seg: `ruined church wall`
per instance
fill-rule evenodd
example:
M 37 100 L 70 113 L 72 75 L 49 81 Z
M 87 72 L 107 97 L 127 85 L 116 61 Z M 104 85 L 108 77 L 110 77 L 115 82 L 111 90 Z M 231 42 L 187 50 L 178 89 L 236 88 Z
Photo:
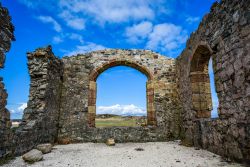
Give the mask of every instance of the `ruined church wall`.
M 0 159 L 6 156 L 11 154 L 12 150 L 12 139 L 13 135 L 11 131 L 10 113 L 6 108 L 8 95 L 3 82 L 3 78 L 1 76 L 0 78 Z M 4 69 L 5 58 L 5 54 L 10 50 L 11 44 L 11 43 L 14 39 L 15 41 L 13 31 L 14 33 L 14 27 L 11 22 L 11 18 L 7 9 L 3 7 L 2 6 L 0 2 L 0 71 L 3 67 Z
M 198 30 L 192 34 L 190 38 L 187 42 L 186 47 L 177 60 L 178 91 L 183 109 L 182 115 L 183 123 L 183 144 L 198 146 L 218 154 L 238 160 L 250 160 L 250 73 L 250 0 L 244 0 L 234 1 L 228 0 L 224 0 L 219 3 L 217 1 L 212 7 L 210 13 L 205 16 L 199 26 Z M 197 114 L 192 105 L 192 91 L 190 76 L 190 69 L 192 57 L 195 50 L 201 43 L 206 43 L 212 50 L 211 56 L 213 61 L 213 66 L 215 78 L 216 90 L 219 100 L 219 105 L 218 110 L 219 114 L 219 118 L 214 119 L 204 118 L 197 118 Z
M 58 122 L 59 117 L 60 97 L 61 84 L 62 66 L 61 60 L 54 55 L 50 46 L 44 48 L 40 48 L 31 53 L 27 53 L 29 73 L 30 75 L 30 90 L 29 99 L 27 107 L 24 111 L 23 119 L 20 127 L 16 130 L 15 135 L 15 154 L 18 155 L 27 151 L 31 149 L 37 145 L 37 144 L 49 142 L 51 143 L 55 142 L 57 138 Z
M 141 141 L 150 141 L 169 140 L 178 138 L 180 130 L 179 126 L 180 122 L 180 113 L 179 104 L 176 95 L 176 85 L 175 64 L 175 60 L 150 51 L 140 50 L 122 50 L 118 49 L 114 50 L 109 50 L 97 51 L 85 54 L 80 54 L 76 56 L 68 57 L 63 58 L 63 80 L 61 100 L 59 132 L 58 141 L 69 141 L 73 142 L 84 141 L 91 141 L 102 142 L 110 137 L 114 137 L 117 142 L 125 142 L 132 141 L 136 142 Z M 89 91 L 90 75 L 92 71 L 101 67 L 109 61 L 117 62 L 124 61 L 133 62 L 148 69 L 153 76 L 152 84 L 154 88 L 154 107 L 156 116 L 157 126 L 139 127 L 123 127 L 99 128 L 89 127 L 88 122 L 88 103 L 90 99 L 88 99 Z
M 80 142 L 91 141 L 102 142 L 112 136 L 119 142 L 165 141 L 179 138 L 180 134 L 185 145 L 194 145 L 224 156 L 239 160 L 250 161 L 250 58 L 250 0 L 222 0 L 220 3 L 216 2 L 212 7 L 210 13 L 205 16 L 199 26 L 197 31 L 193 33 L 188 41 L 184 50 L 177 60 L 171 59 L 149 51 L 137 50 L 110 50 L 98 51 L 65 58 L 61 60 L 55 57 L 50 47 L 38 49 L 34 52 L 28 54 L 28 63 L 31 80 L 29 101 L 23 117 L 23 122 L 15 133 L 11 133 L 9 111 L 5 108 L 7 96 L 2 77 L 0 80 L 0 158 L 9 153 L 15 148 L 15 153 L 19 154 L 28 151 L 40 143 L 59 141 Z M 125 60 L 132 61 L 147 68 L 153 76 L 154 100 L 154 107 L 156 115 L 157 126 L 139 127 L 135 128 L 131 127 L 98 128 L 88 127 L 88 113 L 90 73 L 94 70 L 111 60 Z M 192 87 L 190 72 L 192 57 L 199 44 L 209 48 L 213 63 L 217 95 L 219 99 L 219 118 L 215 119 L 197 117 L 197 111 L 193 110 Z M 10 43 L 14 38 L 13 33 L 14 29 L 7 10 L 0 5 L 0 68 L 4 67 L 5 54 L 10 48 Z M 182 105 L 180 110 L 180 101 Z

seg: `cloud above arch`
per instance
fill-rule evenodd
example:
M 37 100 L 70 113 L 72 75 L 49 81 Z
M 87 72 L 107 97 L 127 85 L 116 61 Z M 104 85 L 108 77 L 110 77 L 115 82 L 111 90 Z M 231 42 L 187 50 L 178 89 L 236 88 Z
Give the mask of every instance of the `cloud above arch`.
M 105 106 L 98 106 L 97 109 L 97 114 L 109 114 L 120 115 L 129 116 L 127 115 L 134 116 L 145 116 L 146 114 L 146 110 L 141 107 L 137 106 L 133 104 L 126 105 L 116 104 L 115 105 Z

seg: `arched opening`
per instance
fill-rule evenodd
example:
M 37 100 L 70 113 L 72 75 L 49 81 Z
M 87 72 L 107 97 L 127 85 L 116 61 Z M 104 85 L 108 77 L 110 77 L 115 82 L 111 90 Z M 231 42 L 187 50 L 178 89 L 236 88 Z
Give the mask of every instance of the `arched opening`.
M 215 107 L 215 105 L 213 105 L 212 96 L 211 89 L 214 97 L 217 97 L 217 94 L 215 93 L 214 78 L 213 79 L 212 60 L 209 59 L 211 59 L 212 51 L 209 47 L 209 46 L 205 44 L 200 44 L 196 49 L 192 57 L 190 71 L 190 76 L 192 91 L 192 104 L 193 108 L 191 108 L 197 112 L 196 117 L 199 118 L 211 118 L 211 111 L 213 110 L 213 106 Z M 214 99 L 215 103 L 216 99 Z
M 125 60 L 123 61 L 112 60 L 107 63 L 103 64 L 102 66 L 98 68 L 93 70 L 90 75 L 89 91 L 88 102 L 88 121 L 89 127 L 95 127 L 96 111 L 97 88 L 97 86 L 96 81 L 99 75 L 106 70 L 112 67 L 119 66 L 127 66 L 135 69 L 141 72 L 147 76 L 146 91 L 147 107 L 147 125 L 156 125 L 156 120 L 154 104 L 154 96 L 153 81 L 152 83 L 153 78 L 150 72 L 147 68 L 140 65 L 136 63 Z
M 124 126 L 135 127 L 147 125 L 146 124 L 147 113 L 146 108 L 146 87 L 147 77 L 137 70 L 130 67 L 122 66 L 117 66 L 115 67 L 109 68 L 99 75 L 96 82 L 97 84 L 96 110 L 95 127 L 115 127 Z

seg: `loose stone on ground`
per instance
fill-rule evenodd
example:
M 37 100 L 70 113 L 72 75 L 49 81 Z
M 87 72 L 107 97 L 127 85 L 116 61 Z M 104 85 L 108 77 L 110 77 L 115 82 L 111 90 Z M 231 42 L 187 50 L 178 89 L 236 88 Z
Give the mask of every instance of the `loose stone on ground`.
M 43 155 L 42 152 L 36 149 L 34 149 L 30 151 L 22 156 L 23 160 L 27 162 L 32 163 L 39 161 L 43 159 Z
M 52 148 L 52 144 L 48 143 L 44 144 L 39 144 L 37 147 L 37 149 L 43 153 L 44 154 L 51 152 Z
M 115 140 L 111 138 L 109 139 L 107 139 L 106 144 L 106 145 L 111 146 L 115 146 Z

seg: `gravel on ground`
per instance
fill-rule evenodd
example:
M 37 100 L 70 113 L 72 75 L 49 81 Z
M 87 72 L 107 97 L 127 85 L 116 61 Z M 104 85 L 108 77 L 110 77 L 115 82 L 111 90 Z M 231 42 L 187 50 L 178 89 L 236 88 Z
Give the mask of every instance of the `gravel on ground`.
M 219 156 L 210 152 L 204 150 L 198 149 L 191 147 L 187 147 L 179 145 L 178 142 L 150 142 L 148 143 L 127 143 L 117 144 L 114 146 L 108 146 L 102 143 L 83 143 L 79 144 L 59 145 L 54 146 L 51 153 L 45 154 L 43 156 L 43 160 L 32 164 L 28 164 L 23 161 L 21 157 L 18 157 L 3 166 L 6 167 L 241 167 L 240 164 L 226 162 Z

